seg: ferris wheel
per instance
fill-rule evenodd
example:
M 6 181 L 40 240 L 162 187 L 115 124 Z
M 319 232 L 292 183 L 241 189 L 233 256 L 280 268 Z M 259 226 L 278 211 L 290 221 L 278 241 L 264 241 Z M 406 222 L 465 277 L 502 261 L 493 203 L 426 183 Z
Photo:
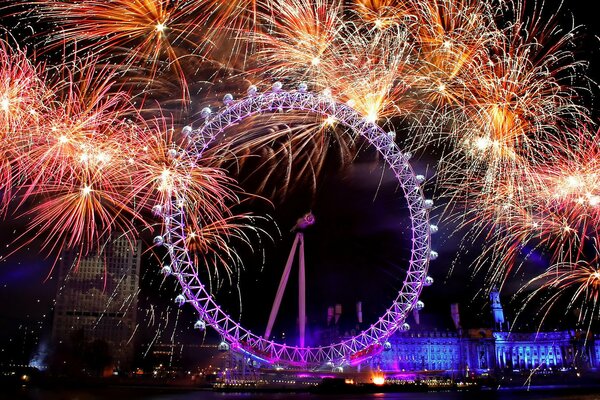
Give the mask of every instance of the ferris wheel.
M 430 236 L 437 231 L 437 227 L 429 222 L 429 210 L 433 204 L 432 200 L 425 198 L 421 187 L 425 177 L 415 174 L 409 162 L 410 154 L 401 152 L 394 141 L 395 134 L 385 132 L 381 127 L 363 117 L 349 105 L 335 101 L 328 93 L 319 94 L 308 91 L 306 84 L 300 84 L 297 90 L 285 91 L 277 81 L 269 91 L 260 94 L 254 85 L 248 91 L 248 97 L 236 102 L 230 94 L 224 97 L 225 108 L 213 114 L 209 108 L 202 109 L 204 124 L 196 130 L 186 126 L 183 131 L 191 139 L 188 151 L 192 157 L 200 157 L 203 153 L 219 135 L 227 134 L 229 128 L 254 115 L 291 111 L 300 111 L 322 116 L 346 127 L 354 134 L 364 137 L 379 153 L 398 181 L 408 206 L 412 236 L 409 263 L 404 281 L 394 300 L 384 313 L 368 328 L 354 336 L 326 346 L 311 347 L 305 345 L 303 336 L 304 326 L 300 323 L 300 336 L 298 345 L 283 344 L 270 339 L 270 332 L 273 322 L 274 305 L 265 334 L 261 336 L 248 330 L 224 311 L 199 276 L 199 272 L 186 245 L 185 198 L 174 198 L 169 212 L 164 214 L 164 233 L 157 241 L 167 249 L 171 264 L 167 271 L 175 276 L 181 288 L 181 293 L 174 300 L 180 305 L 187 303 L 195 308 L 199 316 L 195 327 L 202 330 L 208 325 L 215 329 L 223 339 L 219 349 L 237 351 L 268 365 L 289 366 L 308 368 L 327 366 L 335 368 L 357 364 L 385 349 L 389 345 L 388 338 L 397 331 L 408 331 L 410 327 L 405 320 L 412 308 L 421 308 L 423 304 L 418 298 L 423 287 L 431 285 L 433 281 L 427 274 L 429 261 L 437 258 L 437 253 L 430 248 Z M 296 241 L 302 243 L 301 228 L 296 235 Z M 307 215 L 307 223 L 315 222 Z M 306 316 L 299 315 L 301 322 Z

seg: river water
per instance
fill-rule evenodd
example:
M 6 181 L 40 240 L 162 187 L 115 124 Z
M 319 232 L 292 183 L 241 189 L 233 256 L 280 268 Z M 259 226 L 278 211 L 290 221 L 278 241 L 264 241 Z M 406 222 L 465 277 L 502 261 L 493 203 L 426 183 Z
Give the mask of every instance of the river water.
M 220 393 L 209 391 L 179 391 L 171 389 L 141 388 L 112 388 L 76 390 L 44 389 L 26 388 L 0 392 L 0 399 L 5 400 L 138 400 L 286 400 L 359 400 L 363 399 L 372 400 L 514 400 L 600 400 L 600 388 L 584 388 L 556 389 L 549 387 L 526 390 L 522 389 L 516 390 L 483 391 L 477 392 L 445 392 L 411 393 L 359 394 L 322 394 L 318 395 L 307 393 Z

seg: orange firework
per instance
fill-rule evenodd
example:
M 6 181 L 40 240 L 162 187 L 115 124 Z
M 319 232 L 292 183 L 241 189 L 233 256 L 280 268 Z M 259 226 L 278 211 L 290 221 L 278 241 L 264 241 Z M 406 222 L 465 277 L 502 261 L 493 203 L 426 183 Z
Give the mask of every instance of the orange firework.
M 33 215 L 29 223 L 29 229 L 38 231 L 43 234 L 44 239 L 42 246 L 50 252 L 59 252 L 63 249 L 78 249 L 82 257 L 99 248 L 105 241 L 109 240 L 114 231 L 124 232 L 131 238 L 136 237 L 137 230 L 134 221 L 141 222 L 141 217 L 128 204 L 129 200 L 125 196 L 122 177 L 116 168 L 110 167 L 100 173 L 93 174 L 83 169 L 67 186 L 63 183 L 45 184 L 43 193 L 35 191 L 31 194 L 39 195 L 39 202 L 23 215 Z
M 465 224 L 473 224 L 472 229 L 477 233 L 487 232 L 490 245 L 477 262 L 477 267 L 486 268 L 490 261 L 496 267 L 489 273 L 495 283 L 503 282 L 514 267 L 519 257 L 527 258 L 528 254 L 521 253 L 523 248 L 535 249 L 549 254 L 552 263 L 575 263 L 589 258 L 589 249 L 600 237 L 600 177 L 597 172 L 600 158 L 599 135 L 586 129 L 568 132 L 561 138 L 548 137 L 544 142 L 536 147 L 538 159 L 533 163 L 522 163 L 519 172 L 514 168 L 501 177 L 494 175 L 494 185 L 482 188 L 472 185 L 471 197 L 464 200 L 471 208 L 464 213 L 471 218 Z
M 191 3 L 203 17 L 202 40 L 210 43 L 212 48 L 210 54 L 213 59 L 224 61 L 229 66 L 235 66 L 240 69 L 244 69 L 247 59 L 254 48 L 253 35 L 263 29 L 259 14 L 277 14 L 280 7 L 285 7 L 290 1 L 281 2 L 270 0 L 206 0 Z
M 315 2 L 302 0 L 283 5 L 280 13 L 262 16 L 271 30 L 255 34 L 255 41 L 258 45 L 257 62 L 261 67 L 256 72 L 285 79 L 292 78 L 296 81 L 306 81 L 313 91 L 325 91 L 339 100 L 346 101 L 372 122 L 407 113 L 410 101 L 405 101 L 404 96 L 411 71 L 409 65 L 414 49 L 409 42 L 405 30 L 398 26 L 385 30 L 366 28 L 362 25 L 344 21 L 342 3 L 322 1 Z
M 592 133 L 586 129 L 582 129 L 561 140 L 554 140 L 549 142 L 546 155 L 547 161 L 538 167 L 538 175 L 543 183 L 542 190 L 533 193 L 535 203 L 542 213 L 546 213 L 549 217 L 540 222 L 540 229 L 550 238 L 554 240 L 553 246 L 556 257 L 559 261 L 577 261 L 584 253 L 590 242 L 596 243 L 600 237 L 600 176 L 598 172 L 600 165 L 600 132 Z
M 116 76 L 111 70 L 97 68 L 95 60 L 81 60 L 81 64 L 72 69 L 62 69 L 67 74 L 54 77 L 58 81 L 52 88 L 55 94 L 49 104 L 50 108 L 45 114 L 44 122 L 32 138 L 29 151 L 24 155 L 33 165 L 27 176 L 30 180 L 29 189 L 39 192 L 45 183 L 67 183 L 80 173 L 82 166 L 86 168 L 102 169 L 112 162 L 118 151 L 116 139 L 123 128 L 122 119 L 135 113 L 126 94 L 115 89 Z
M 340 41 L 332 51 L 340 55 L 322 67 L 327 78 L 322 84 L 327 84 L 334 96 L 346 102 L 364 116 L 367 121 L 381 123 L 392 117 L 404 117 L 414 110 L 415 105 L 413 100 L 406 94 L 410 80 L 409 76 L 414 73 L 411 63 L 411 59 L 414 55 L 414 48 L 407 39 L 406 32 L 401 28 L 393 27 L 383 31 L 376 29 L 372 29 L 367 32 L 361 32 L 359 27 L 351 25 L 345 29 L 346 40 Z
M 269 118 L 259 117 L 249 119 L 228 135 L 217 145 L 207 150 L 210 159 L 231 172 L 235 176 L 239 170 L 248 171 L 249 179 L 255 183 L 252 191 L 270 198 L 285 198 L 294 186 L 301 183 L 307 184 L 315 192 L 318 180 L 326 165 L 349 162 L 359 149 L 356 140 L 334 120 L 317 116 L 300 113 L 275 114 Z M 264 192 L 269 186 L 273 192 Z M 278 185 L 268 185 L 276 181 Z M 253 179 L 260 175 L 260 179 Z
M 560 312 L 564 314 L 565 310 L 577 312 L 577 321 L 585 324 L 588 334 L 591 328 L 593 321 L 598 319 L 600 312 L 599 302 L 600 294 L 600 267 L 595 259 L 593 262 L 580 261 L 572 263 L 559 263 L 548 268 L 545 272 L 529 281 L 522 287 L 521 292 L 533 289 L 526 297 L 522 311 L 529 307 L 535 306 L 541 313 L 541 324 L 556 306 L 560 305 Z M 539 306 L 541 300 L 543 307 Z
M 335 61 L 337 51 L 332 48 L 338 40 L 344 25 L 341 18 L 342 6 L 340 1 L 315 0 L 297 0 L 280 4 L 277 13 L 268 12 L 261 14 L 261 18 L 269 29 L 265 31 L 259 31 L 254 34 L 253 40 L 257 45 L 260 70 L 286 79 L 293 78 L 300 80 L 311 77 L 327 79 L 321 72 L 322 65 Z
M 12 50 L 6 42 L 0 40 L 0 134 L 3 139 L 9 135 L 13 135 L 29 126 L 35 125 L 38 115 L 46 109 L 49 93 L 45 86 L 41 71 L 43 67 L 36 67 L 27 57 L 24 51 L 18 49 Z
M 500 36 L 493 19 L 493 12 L 487 3 L 478 1 L 462 0 L 450 2 L 441 0 L 411 1 L 412 9 L 411 18 L 407 20 L 411 37 L 418 45 L 420 58 L 412 86 L 422 92 L 431 104 L 438 106 L 447 104 L 461 106 L 468 100 L 470 94 L 467 86 L 470 82 L 477 84 L 476 71 L 488 62 L 488 52 Z
M 258 220 L 267 220 L 266 218 L 254 216 L 250 214 L 237 214 L 225 217 L 195 228 L 188 228 L 186 235 L 186 246 L 193 258 L 196 265 L 221 266 L 224 270 L 231 284 L 232 275 L 236 266 L 240 266 L 244 263 L 236 250 L 241 244 L 245 245 L 248 249 L 253 250 L 251 235 L 270 237 L 268 233 L 257 225 Z M 215 267 L 214 271 L 218 281 L 219 269 Z
M 39 17 L 55 21 L 58 26 L 56 30 L 49 35 L 49 41 L 58 44 L 74 44 L 81 51 L 90 51 L 95 56 L 102 57 L 105 62 L 111 62 L 126 70 L 131 69 L 141 69 L 148 70 L 151 77 L 150 82 L 157 78 L 160 70 L 172 70 L 179 79 L 184 101 L 189 98 L 186 77 L 180 56 L 193 54 L 201 48 L 201 40 L 190 39 L 201 26 L 195 12 L 197 6 L 192 3 L 176 0 L 88 0 L 76 2 L 59 0 L 43 1 L 28 1 Z
M 553 35 L 555 40 L 546 48 L 539 45 L 538 39 L 544 38 L 551 27 L 539 28 L 534 22 L 530 25 L 517 21 L 491 44 L 489 61 L 469 70 L 471 80 L 464 81 L 465 93 L 462 104 L 447 113 L 455 120 L 449 123 L 451 137 L 458 145 L 440 166 L 448 195 L 464 206 L 457 209 L 457 213 L 467 216 L 464 220 L 474 224 L 472 231 L 489 236 L 493 264 L 498 265 L 497 260 L 506 265 L 514 262 L 522 246 L 530 242 L 548 249 L 556 256 L 563 253 L 566 247 L 573 246 L 576 253 L 581 243 L 579 233 L 569 228 L 574 223 L 568 215 L 546 203 L 539 195 L 545 192 L 549 182 L 542 171 L 547 168 L 561 168 L 560 149 L 578 151 L 573 145 L 579 143 L 579 139 L 565 139 L 560 131 L 586 122 L 588 111 L 577 103 L 579 88 L 570 84 L 584 64 L 574 60 L 567 47 L 574 32 Z M 492 274 L 500 280 L 506 279 L 502 273 Z M 498 269 L 511 271 L 512 266 Z M 535 35 L 536 40 L 528 41 Z
M 190 227 L 211 237 L 205 246 L 216 246 L 224 254 L 234 254 L 226 247 L 227 237 L 242 238 L 243 216 L 234 222 L 230 206 L 239 202 L 234 182 L 218 169 L 199 165 L 200 161 L 187 153 L 185 136 L 176 137 L 169 119 L 161 115 L 150 122 L 143 120 L 133 106 L 129 95 L 116 83 L 121 75 L 106 67 L 100 68 L 94 59 L 76 59 L 43 76 L 48 83 L 41 83 L 42 75 L 21 52 L 2 47 L 0 54 L 2 65 L 0 82 L 5 106 L 0 115 L 2 119 L 2 188 L 4 196 L 3 210 L 15 198 L 13 210 L 28 220 L 28 231 L 17 239 L 22 246 L 42 235 L 42 247 L 51 253 L 59 254 L 62 249 L 75 249 L 81 258 L 95 251 L 117 230 L 132 238 L 140 231 L 153 225 L 145 219 L 158 207 L 165 211 L 175 202 L 186 201 L 185 210 L 196 217 L 191 220 Z M 217 233 L 223 237 L 221 241 L 215 239 Z
M 477 84 L 473 83 L 468 90 L 474 97 L 464 109 L 482 133 L 479 137 L 506 150 L 505 155 L 512 157 L 511 152 L 522 152 L 533 142 L 543 140 L 546 135 L 560 129 L 562 122 L 586 118 L 586 110 L 575 102 L 577 91 L 571 85 L 566 85 L 560 74 L 571 68 L 576 72 L 577 64 L 561 64 L 560 59 L 566 59 L 568 55 L 555 54 L 555 58 L 541 57 L 538 61 L 533 48 L 534 44 L 522 43 L 506 43 L 487 65 L 480 67 Z
M 400 2 L 396 0 L 355 0 L 353 6 L 355 11 L 363 21 L 367 22 L 377 29 L 386 29 L 395 25 L 401 24 L 408 20 L 411 16 L 410 2 Z

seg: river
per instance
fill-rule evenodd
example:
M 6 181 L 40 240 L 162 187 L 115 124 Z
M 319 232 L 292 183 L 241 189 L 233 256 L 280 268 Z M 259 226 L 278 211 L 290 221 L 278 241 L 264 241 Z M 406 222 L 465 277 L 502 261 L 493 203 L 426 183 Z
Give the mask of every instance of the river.
M 290 393 L 221 393 L 210 391 L 199 391 L 147 388 L 110 388 L 73 390 L 24 388 L 0 392 L 0 399 L 5 400 L 150 400 L 274 400 L 357 400 L 363 399 L 372 400 L 514 400 L 600 400 L 600 388 L 560 388 L 544 387 L 527 390 L 523 389 L 511 390 L 468 392 L 395 393 L 342 395 L 330 394 Z

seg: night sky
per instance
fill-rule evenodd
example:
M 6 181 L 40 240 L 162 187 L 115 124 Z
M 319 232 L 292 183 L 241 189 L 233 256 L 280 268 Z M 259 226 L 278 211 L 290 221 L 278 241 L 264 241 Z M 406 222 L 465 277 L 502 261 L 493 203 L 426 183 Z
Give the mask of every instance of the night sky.
M 373 320 L 389 306 L 401 281 L 407 253 L 405 243 L 409 240 L 405 204 L 396 181 L 382 170 L 381 166 L 367 150 L 363 160 L 346 169 L 331 168 L 325 175 L 315 195 L 307 195 L 308 189 L 300 185 L 274 209 L 256 203 L 249 207 L 272 216 L 280 231 L 271 229 L 273 240 L 263 238 L 264 251 L 269 254 L 264 262 L 261 251 L 240 251 L 244 256 L 244 268 L 241 274 L 242 322 L 257 331 L 263 328 L 293 237 L 290 231 L 296 219 L 312 209 L 317 221 L 316 225 L 306 231 L 309 330 L 325 321 L 327 306 L 342 302 L 345 314 L 354 315 L 354 302 L 362 300 L 366 320 Z M 29 352 L 30 341 L 37 336 L 48 339 L 51 326 L 53 300 L 57 289 L 56 276 L 51 271 L 52 261 L 33 246 L 6 257 L 13 250 L 12 240 L 23 232 L 23 227 L 13 225 L 10 213 L 0 227 L 0 363 L 8 360 L 5 354 L 18 352 L 15 358 Z M 471 326 L 488 320 L 487 299 L 481 291 L 483 276 L 472 274 L 467 266 L 480 250 L 481 243 L 472 243 L 468 253 L 460 253 L 461 235 L 453 225 L 440 222 L 440 231 L 433 239 L 433 247 L 441 256 L 430 265 L 430 274 L 435 280 L 434 286 L 423 289 L 422 300 L 427 304 L 421 315 L 423 329 L 435 327 L 442 329 L 451 328 L 450 303 L 460 302 L 464 325 Z M 156 259 L 147 253 L 142 264 L 141 303 L 143 307 L 155 307 L 159 313 L 177 312 L 171 301 L 177 292 L 172 282 L 163 282 Z M 577 50 L 580 58 L 591 60 L 590 75 L 597 80 L 600 76 L 600 64 L 597 15 L 589 10 L 590 3 L 570 0 L 562 8 L 573 12 L 575 24 L 586 25 Z M 169 333 L 174 329 L 181 341 L 190 343 L 204 339 L 190 327 L 196 317 L 192 308 L 183 307 L 178 327 L 160 328 Z M 513 278 L 506 288 L 505 304 L 509 295 L 533 274 L 542 272 L 547 266 L 547 259 L 541 254 L 529 259 L 523 272 Z M 415 171 L 426 175 L 430 186 L 435 184 L 435 156 L 419 153 L 412 162 Z M 237 282 L 234 278 L 234 286 L 225 283 L 216 296 L 234 315 L 239 314 Z M 281 313 L 287 310 L 295 316 L 296 266 L 293 270 Z M 292 332 L 296 321 L 288 316 L 277 324 L 275 330 Z M 0 25 L 10 29 L 13 19 L 0 20 Z M 432 212 L 432 222 L 438 223 L 440 209 Z M 151 337 L 156 324 L 140 336 Z M 567 25 L 571 18 L 565 11 L 561 18 Z M 147 316 L 143 312 L 140 320 L 145 321 Z M 547 1 L 547 10 L 553 6 Z

